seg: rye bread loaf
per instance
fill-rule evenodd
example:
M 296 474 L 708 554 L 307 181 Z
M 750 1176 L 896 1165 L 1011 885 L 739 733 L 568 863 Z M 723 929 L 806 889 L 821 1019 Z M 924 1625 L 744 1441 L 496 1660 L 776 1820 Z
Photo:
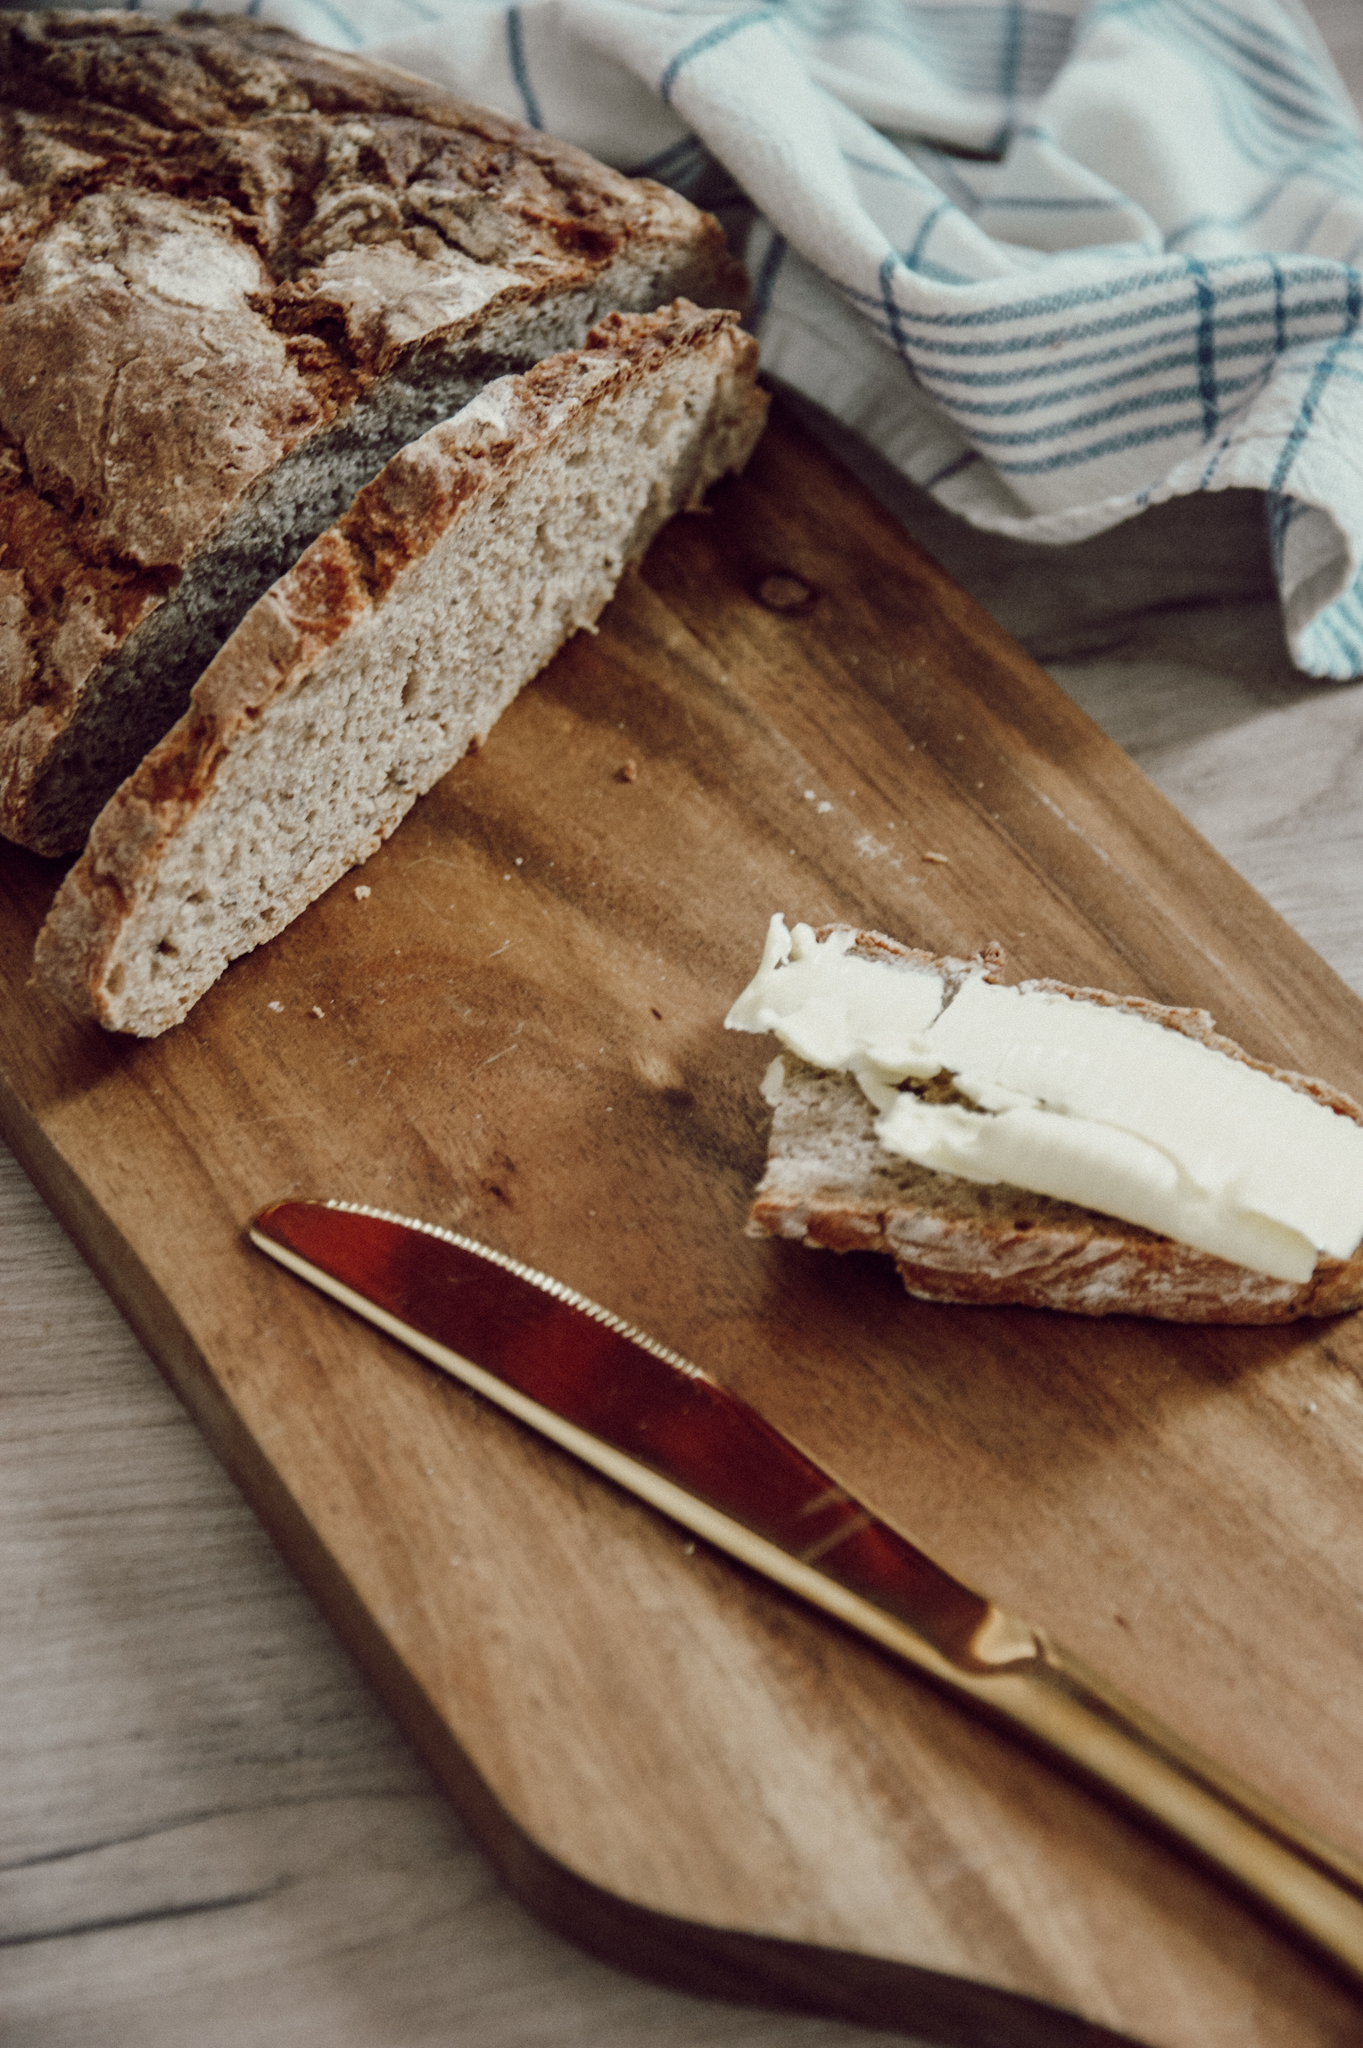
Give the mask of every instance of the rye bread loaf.
M 941 1303 L 1042 1307 L 1092 1315 L 1127 1313 L 1176 1321 L 1261 1324 L 1339 1313 L 1363 1305 L 1363 1248 L 1346 1261 L 1320 1256 L 1311 1281 L 1295 1286 L 1086 1208 L 1002 1184 L 984 1185 L 917 1165 L 885 1150 L 874 1135 L 876 1112 L 852 1076 L 818 1069 L 787 1052 L 781 1055 L 766 1169 L 751 1206 L 749 1234 L 797 1239 L 819 1248 L 888 1252 L 911 1296 Z M 1047 981 L 1022 983 L 1137 1014 L 1267 1073 L 1362 1124 L 1363 1108 L 1323 1083 L 1257 1062 L 1217 1031 L 1209 1014 Z M 1002 955 L 995 947 L 975 962 L 936 958 L 875 933 L 861 932 L 855 949 L 866 957 L 940 971 L 951 991 L 969 971 L 1000 980 Z
M 746 282 L 713 220 L 657 184 L 627 179 L 574 149 L 383 66 L 331 53 L 248 19 L 185 14 L 172 21 L 115 13 L 0 16 L 0 832 L 44 854 L 79 848 L 100 805 L 184 707 L 192 683 L 247 609 L 399 448 L 454 412 L 491 379 L 575 346 L 609 309 L 652 309 L 682 294 L 705 306 L 742 306 Z
M 622 574 L 673 511 L 697 504 L 709 482 L 744 463 L 764 420 L 767 400 L 754 384 L 757 349 L 732 315 L 679 304 L 656 315 L 610 315 L 579 350 L 492 385 L 459 414 L 402 451 L 249 614 L 194 688 L 191 708 L 106 806 L 42 928 L 36 956 L 41 980 L 69 1006 L 112 1029 L 152 1037 L 180 1020 L 234 957 L 269 938 L 391 833 L 413 803 L 467 751 L 570 634 L 595 620 Z

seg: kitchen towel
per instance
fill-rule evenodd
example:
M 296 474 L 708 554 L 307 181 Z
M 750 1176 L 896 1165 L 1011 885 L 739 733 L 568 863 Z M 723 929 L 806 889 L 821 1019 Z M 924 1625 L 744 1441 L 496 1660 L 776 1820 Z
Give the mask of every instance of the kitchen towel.
M 1290 649 L 1302 670 L 1339 679 L 1363 673 L 1363 129 L 1300 0 L 612 0 L 256 0 L 250 12 L 337 48 L 369 51 L 682 191 L 720 214 L 749 267 L 765 368 L 860 433 L 912 479 L 969 522 L 1026 539 L 1060 543 L 1090 535 L 1176 494 L 1241 486 L 1263 492 Z

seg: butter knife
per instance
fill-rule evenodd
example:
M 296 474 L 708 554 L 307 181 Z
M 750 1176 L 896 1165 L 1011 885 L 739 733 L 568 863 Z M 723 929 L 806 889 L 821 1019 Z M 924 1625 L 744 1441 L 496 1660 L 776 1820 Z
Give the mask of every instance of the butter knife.
M 547 1275 L 459 1234 L 359 1205 L 286 1200 L 261 1212 L 249 1234 L 260 1250 L 713 1545 L 869 1638 L 948 1691 L 1009 1726 L 1169 1833 L 1363 1982 L 1363 1865 L 1191 1746 L 1034 1627 L 964 1586 L 850 1493 L 754 1410 L 678 1354 Z

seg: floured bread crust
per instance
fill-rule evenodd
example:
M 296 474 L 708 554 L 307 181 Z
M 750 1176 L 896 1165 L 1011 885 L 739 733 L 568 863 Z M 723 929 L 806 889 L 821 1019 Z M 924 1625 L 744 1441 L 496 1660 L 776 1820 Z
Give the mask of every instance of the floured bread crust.
M 1227 1262 L 1141 1228 L 1053 1198 L 1002 1185 L 982 1185 L 915 1165 L 884 1151 L 873 1134 L 876 1112 L 852 1077 L 815 1068 L 783 1053 L 784 1086 L 775 1107 L 766 1169 L 751 1206 L 749 1234 L 787 1237 L 836 1251 L 873 1250 L 893 1256 L 906 1290 L 916 1298 L 945 1303 L 1042 1307 L 1092 1315 L 1127 1313 L 1176 1321 L 1256 1324 L 1335 1314 L 1363 1306 L 1363 1248 L 1346 1262 L 1321 1256 L 1311 1281 L 1299 1287 Z M 1269 1074 L 1363 1124 L 1363 1110 L 1349 1098 L 1317 1081 L 1254 1061 L 1232 1041 L 1218 1035 L 1209 1014 L 1043 981 L 1022 984 L 1118 1007 L 1174 1029 Z M 940 971 L 957 980 L 968 964 L 941 960 L 865 932 L 857 940 L 858 951 Z M 991 978 L 998 978 L 1001 956 L 995 950 L 983 965 Z
M 622 574 L 672 512 L 697 504 L 709 483 L 745 462 L 765 419 L 767 400 L 755 385 L 757 347 L 729 314 L 679 304 L 656 315 L 610 315 L 582 349 L 493 384 L 462 413 L 401 452 L 250 613 L 196 685 L 190 709 L 103 810 L 84 855 L 64 881 L 37 944 L 39 977 L 65 1004 L 111 1028 L 150 1037 L 179 1021 L 230 960 L 270 937 L 390 834 L 415 800 L 460 758 L 571 633 L 595 620 Z
M 576 150 L 393 70 L 322 50 L 244 17 L 181 16 L 174 21 L 115 13 L 0 16 L 0 831 L 45 854 L 78 847 L 98 806 L 184 706 L 191 684 L 246 609 L 393 454 L 498 376 L 575 345 L 609 309 L 651 309 L 682 293 L 705 306 L 742 306 L 746 284 L 714 221 L 659 185 L 625 178 Z

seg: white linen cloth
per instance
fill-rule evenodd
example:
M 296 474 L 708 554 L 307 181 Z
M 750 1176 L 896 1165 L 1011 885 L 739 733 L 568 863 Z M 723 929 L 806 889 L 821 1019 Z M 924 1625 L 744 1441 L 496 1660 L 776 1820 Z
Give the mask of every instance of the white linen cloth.
M 1263 491 L 1290 648 L 1308 674 L 1345 679 L 1363 670 L 1363 129 L 1300 0 L 728 0 L 254 0 L 250 12 L 337 48 L 368 51 L 583 146 L 622 169 L 659 178 L 719 212 L 748 262 L 765 368 L 851 426 L 940 501 L 975 524 L 1031 540 L 1064 543 L 1117 524 L 1151 503 L 1194 490 L 1245 487 Z

